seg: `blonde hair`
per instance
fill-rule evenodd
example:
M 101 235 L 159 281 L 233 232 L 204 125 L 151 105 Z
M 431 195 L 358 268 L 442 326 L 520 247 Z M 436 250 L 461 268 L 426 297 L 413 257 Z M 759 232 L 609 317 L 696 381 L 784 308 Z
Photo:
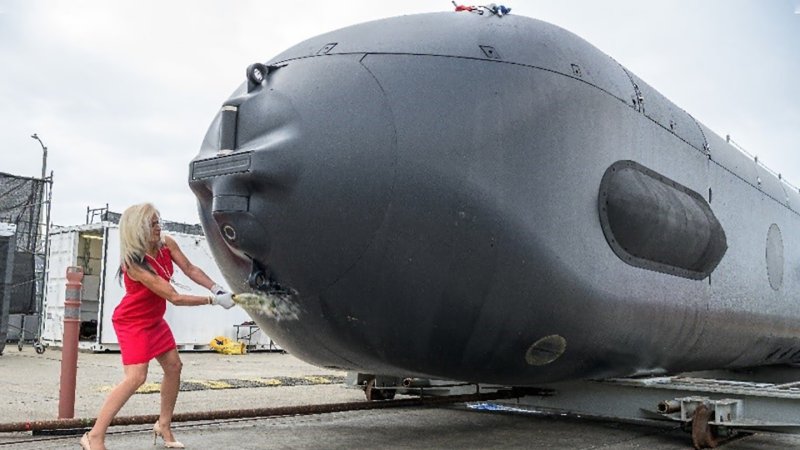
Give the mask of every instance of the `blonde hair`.
M 160 212 L 150 203 L 144 203 L 131 206 L 124 211 L 119 221 L 120 231 L 120 270 L 125 270 L 132 265 L 137 265 L 146 269 L 151 270 L 145 260 L 145 256 L 149 248 L 152 233 L 151 224 L 151 220 L 154 215 L 158 216 L 160 221 Z M 161 238 L 163 243 L 163 235 Z

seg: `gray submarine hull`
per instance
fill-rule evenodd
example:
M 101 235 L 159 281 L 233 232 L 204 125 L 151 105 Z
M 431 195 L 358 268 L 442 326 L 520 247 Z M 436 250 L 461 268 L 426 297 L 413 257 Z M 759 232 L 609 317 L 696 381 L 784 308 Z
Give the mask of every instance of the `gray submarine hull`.
M 800 195 L 605 54 L 570 32 L 532 18 L 458 13 L 435 13 L 392 18 L 353 26 L 306 40 L 265 63 L 248 67 L 248 78 L 221 107 L 190 167 L 189 182 L 214 256 L 233 291 L 269 290 L 292 308 L 289 316 L 252 308 L 247 311 L 264 331 L 292 354 L 313 364 L 368 373 L 440 378 L 523 386 L 556 381 L 788 363 L 800 360 L 800 249 L 795 238 L 800 220 Z

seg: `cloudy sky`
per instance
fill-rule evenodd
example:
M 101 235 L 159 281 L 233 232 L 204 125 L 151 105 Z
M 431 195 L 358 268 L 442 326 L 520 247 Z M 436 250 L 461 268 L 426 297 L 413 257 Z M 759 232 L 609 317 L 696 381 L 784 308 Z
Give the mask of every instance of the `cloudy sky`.
M 221 104 L 244 79 L 244 70 L 251 62 L 263 62 L 306 37 L 365 21 L 398 15 L 453 10 L 451 2 L 441 0 L 365 1 L 332 2 L 328 1 L 118 0 L 0 0 L 0 172 L 39 177 L 43 155 L 38 143 L 29 137 L 35 131 L 49 148 L 47 167 L 55 173 L 52 214 L 55 225 L 83 224 L 87 207 L 100 207 L 108 203 L 114 212 L 144 200 L 155 202 L 167 220 L 197 223 L 196 203 L 187 183 L 188 162 L 195 156 L 208 126 Z M 798 186 L 800 177 L 800 0 L 677 0 L 644 2 L 640 0 L 508 0 L 512 13 L 545 20 L 574 32 L 607 53 L 720 135 L 730 134 L 735 141 Z

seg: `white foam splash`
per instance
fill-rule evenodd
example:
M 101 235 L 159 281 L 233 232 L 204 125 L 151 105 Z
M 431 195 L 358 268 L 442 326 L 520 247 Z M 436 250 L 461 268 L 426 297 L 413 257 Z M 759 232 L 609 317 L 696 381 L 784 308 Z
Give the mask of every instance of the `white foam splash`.
M 267 294 L 265 293 L 243 293 L 234 295 L 233 299 L 235 303 L 253 315 L 265 316 L 278 321 L 285 320 L 297 320 L 299 316 L 299 309 L 296 304 L 292 301 L 292 296 L 288 294 L 278 293 Z

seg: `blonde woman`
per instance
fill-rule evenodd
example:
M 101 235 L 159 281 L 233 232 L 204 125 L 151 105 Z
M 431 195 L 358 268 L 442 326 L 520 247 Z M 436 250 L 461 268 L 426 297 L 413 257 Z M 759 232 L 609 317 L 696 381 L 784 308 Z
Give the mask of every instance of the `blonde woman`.
M 101 408 L 93 428 L 80 439 L 81 447 L 86 450 L 103 450 L 106 432 L 113 418 L 132 395 L 146 380 L 150 360 L 155 358 L 163 368 L 160 416 L 153 429 L 155 438 L 162 437 L 166 448 L 184 448 L 183 444 L 175 440 L 170 426 L 179 388 L 182 365 L 171 330 L 163 317 L 167 301 L 177 306 L 218 305 L 228 309 L 234 306 L 232 295 L 213 281 L 198 267 L 191 264 L 172 237 L 162 236 L 160 214 L 152 204 L 144 203 L 129 207 L 120 218 L 121 259 L 119 273 L 124 281 L 126 293 L 113 313 L 112 320 L 118 340 L 124 368 L 124 379 L 111 392 Z M 214 295 L 205 296 L 178 294 L 171 283 L 174 262 L 190 279 L 211 291 Z

